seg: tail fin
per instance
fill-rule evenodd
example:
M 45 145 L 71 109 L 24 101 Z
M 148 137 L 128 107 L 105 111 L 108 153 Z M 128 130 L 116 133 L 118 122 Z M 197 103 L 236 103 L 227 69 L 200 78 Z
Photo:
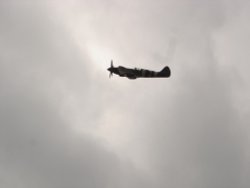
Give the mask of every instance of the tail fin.
M 160 71 L 160 75 L 166 77 L 170 77 L 171 75 L 171 71 L 169 67 L 167 66 L 166 66 Z

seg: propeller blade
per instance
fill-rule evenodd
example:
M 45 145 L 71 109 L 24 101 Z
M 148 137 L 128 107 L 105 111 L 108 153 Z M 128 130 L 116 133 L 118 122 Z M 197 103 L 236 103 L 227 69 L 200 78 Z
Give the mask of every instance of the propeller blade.
M 112 75 L 112 72 L 110 72 L 109 77 L 110 79 Z

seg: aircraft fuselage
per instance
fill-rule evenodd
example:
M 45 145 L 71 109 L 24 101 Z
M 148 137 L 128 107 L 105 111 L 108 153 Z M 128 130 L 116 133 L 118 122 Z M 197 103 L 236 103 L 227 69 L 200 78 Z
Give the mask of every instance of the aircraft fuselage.
M 136 69 L 138 68 L 132 69 L 121 66 L 115 67 L 114 68 L 112 64 L 111 63 L 111 67 L 107 69 L 109 70 L 111 74 L 113 73 L 122 77 L 126 77 L 130 79 L 143 78 L 165 78 L 170 77 L 171 73 L 170 69 L 168 66 L 164 67 L 161 71 L 157 72 L 145 69 Z

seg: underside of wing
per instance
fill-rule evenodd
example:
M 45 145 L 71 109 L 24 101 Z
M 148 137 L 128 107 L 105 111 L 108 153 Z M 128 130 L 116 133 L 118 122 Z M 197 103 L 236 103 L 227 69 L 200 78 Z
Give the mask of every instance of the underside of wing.
M 128 77 L 130 79 L 136 79 L 137 78 L 136 73 L 133 69 L 129 69 L 121 66 L 118 67 L 119 73 L 119 75 L 123 77 Z

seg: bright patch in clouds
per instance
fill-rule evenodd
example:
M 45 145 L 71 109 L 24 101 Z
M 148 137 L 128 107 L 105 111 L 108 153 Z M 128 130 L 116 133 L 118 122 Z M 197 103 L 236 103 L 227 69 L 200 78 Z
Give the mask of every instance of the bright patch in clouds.
M 0 187 L 8 188 L 17 187 L 30 187 L 119 188 L 127 187 L 132 188 L 194 187 L 211 188 L 225 187 L 230 188 L 250 188 L 249 134 L 249 98 L 250 94 L 249 83 L 249 20 L 250 14 L 249 3 L 243 0 L 188 0 L 160 0 L 156 1 L 150 0 L 127 1 L 113 0 L 77 0 L 65 2 L 57 0 L 45 3 L 29 1 L 23 3 L 14 0 L 0 2 L 0 48 L 0 165 Z M 115 66 L 138 67 L 156 70 L 167 64 L 171 67 L 172 77 L 168 79 L 143 79 L 131 80 L 115 76 L 109 80 L 107 69 L 112 58 Z M 168 40 L 175 29 L 173 42 Z
M 111 59 L 118 59 L 116 54 L 111 49 L 103 47 L 97 44 L 91 43 L 87 45 L 88 56 L 89 54 L 90 58 L 97 68 L 105 70 L 106 69 L 110 66 Z

